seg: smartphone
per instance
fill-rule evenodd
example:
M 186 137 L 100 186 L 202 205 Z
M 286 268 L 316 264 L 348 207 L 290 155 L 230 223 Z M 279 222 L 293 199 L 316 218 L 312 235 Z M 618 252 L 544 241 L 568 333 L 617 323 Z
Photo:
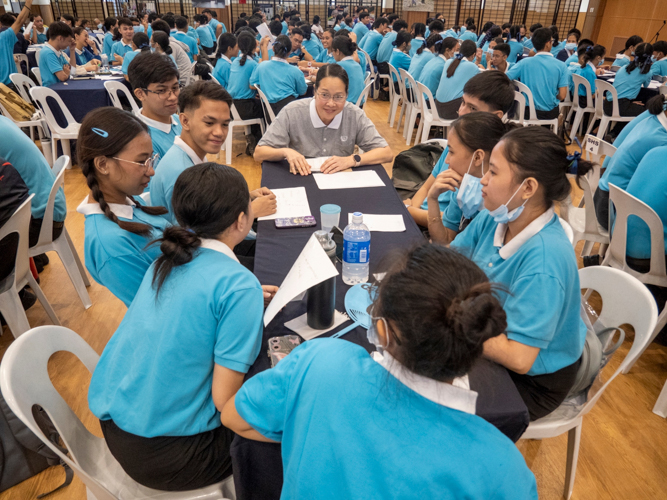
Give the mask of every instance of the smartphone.
M 303 217 L 279 218 L 275 219 L 275 224 L 276 228 L 308 227 L 316 226 L 316 219 L 312 216 L 305 216 Z

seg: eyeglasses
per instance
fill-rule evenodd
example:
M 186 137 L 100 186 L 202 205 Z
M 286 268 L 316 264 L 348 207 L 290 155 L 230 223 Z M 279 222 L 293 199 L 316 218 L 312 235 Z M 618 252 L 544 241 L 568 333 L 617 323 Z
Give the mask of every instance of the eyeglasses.
M 155 153 L 153 155 L 143 162 L 137 162 L 119 158 L 117 157 L 111 157 L 113 159 L 130 163 L 144 167 L 144 172 L 148 171 L 149 169 L 153 168 L 159 158 L 159 154 Z
M 317 95 L 322 101 L 326 102 L 332 99 L 334 103 L 339 104 L 345 101 L 347 96 L 344 94 L 339 94 L 332 96 L 328 93 L 322 93 L 318 92 Z
M 164 89 L 159 91 L 155 91 L 145 88 L 141 89 L 143 90 L 157 95 L 159 98 L 164 100 L 169 98 L 173 92 L 174 96 L 179 96 L 180 91 L 184 86 L 180 84 L 170 89 Z

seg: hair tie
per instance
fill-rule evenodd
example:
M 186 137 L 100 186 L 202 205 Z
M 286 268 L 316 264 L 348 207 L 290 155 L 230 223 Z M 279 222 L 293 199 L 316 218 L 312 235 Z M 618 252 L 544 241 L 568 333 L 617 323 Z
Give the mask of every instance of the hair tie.
M 141 51 L 143 48 L 150 47 L 150 44 L 148 43 L 144 43 L 142 44 L 138 47 Z
M 395 40 L 392 42 L 392 46 L 395 46 L 393 47 L 397 46 L 396 40 Z
M 442 45 L 443 41 L 442 39 L 438 40 L 434 45 L 434 47 L 438 47 L 438 46 Z
M 426 48 L 427 46 L 427 42 L 425 39 L 422 44 L 422 48 Z
M 578 162 L 582 155 L 583 149 L 581 144 L 579 140 L 575 136 L 574 140 L 577 145 L 580 149 L 580 151 L 575 151 L 574 153 L 567 155 L 566 159 L 570 162 L 567 168 L 567 173 L 573 174 L 577 174 L 578 170 Z
M 593 46 L 588 46 L 585 51 L 587 53 L 592 51 L 593 50 Z
M 91 131 L 100 136 L 104 138 L 106 138 L 109 136 L 108 132 L 105 131 L 99 128 L 92 128 Z
M 463 59 L 463 54 L 459 52 L 455 56 L 455 58 L 459 60 Z
M 192 234 L 195 235 L 196 235 L 196 234 L 194 230 L 190 228 L 185 228 L 186 230 L 187 231 Z

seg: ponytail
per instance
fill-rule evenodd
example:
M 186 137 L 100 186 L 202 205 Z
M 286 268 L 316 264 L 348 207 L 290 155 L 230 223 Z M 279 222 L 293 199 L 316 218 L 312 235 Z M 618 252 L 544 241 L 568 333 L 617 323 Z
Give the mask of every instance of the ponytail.
M 274 55 L 279 58 L 284 59 L 292 50 L 292 45 L 291 41 L 289 37 L 285 35 L 279 35 L 276 39 L 273 46 Z
M 635 58 L 626 67 L 627 73 L 631 73 L 635 68 L 640 68 L 640 74 L 647 74 L 650 70 L 652 64 L 651 59 L 653 51 L 653 46 L 649 43 L 640 43 L 635 48 Z
M 240 66 L 244 66 L 246 62 L 248 57 L 252 58 L 252 54 L 255 52 L 257 44 L 256 38 L 250 34 L 242 33 L 238 38 L 238 46 L 242 53 L 242 56 L 239 62 Z
M 443 40 L 437 43 L 433 46 L 437 49 L 438 54 L 443 55 L 445 54 L 446 50 L 451 50 L 455 49 L 458 45 L 458 40 L 453 37 L 447 37 Z
M 473 41 L 469 40 L 465 40 L 461 45 L 459 52 L 455 57 L 457 57 L 449 65 L 447 69 L 447 78 L 451 78 L 460 64 L 462 59 L 469 57 L 476 53 L 477 47 Z
M 334 50 L 338 50 L 345 56 L 352 56 L 357 49 L 357 45 L 353 42 L 349 36 L 335 36 L 332 42 L 331 47 L 332 51 Z
M 599 56 L 603 58 L 606 53 L 606 48 L 601 45 L 596 45 L 594 46 L 589 46 L 585 48 L 582 55 L 583 59 L 581 66 L 582 69 L 591 61 Z
M 651 98 L 647 103 L 646 107 L 651 115 L 658 115 L 667 111 L 667 96 L 663 94 L 659 94 Z
M 418 55 L 422 54 L 425 48 L 429 48 L 429 49 L 436 45 L 437 41 L 442 41 L 442 36 L 438 33 L 434 33 L 429 36 L 428 39 L 423 42 L 422 46 L 418 49 L 417 48 L 416 54 Z

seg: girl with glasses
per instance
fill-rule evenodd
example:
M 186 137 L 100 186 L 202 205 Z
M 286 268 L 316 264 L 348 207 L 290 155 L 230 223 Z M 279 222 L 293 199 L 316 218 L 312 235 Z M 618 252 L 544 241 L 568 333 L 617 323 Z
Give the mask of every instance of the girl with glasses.
M 76 210 L 85 215 L 85 263 L 88 270 L 96 281 L 106 287 L 128 307 L 132 301 L 148 268 L 160 253 L 159 247 L 146 247 L 150 241 L 158 236 L 168 223 L 162 215 L 168 213 L 164 207 L 148 207 L 140 196 L 144 191 L 154 173 L 155 156 L 148 127 L 131 113 L 112 107 L 95 109 L 86 116 L 81 126 L 77 142 L 78 162 L 86 179 L 90 192 Z

